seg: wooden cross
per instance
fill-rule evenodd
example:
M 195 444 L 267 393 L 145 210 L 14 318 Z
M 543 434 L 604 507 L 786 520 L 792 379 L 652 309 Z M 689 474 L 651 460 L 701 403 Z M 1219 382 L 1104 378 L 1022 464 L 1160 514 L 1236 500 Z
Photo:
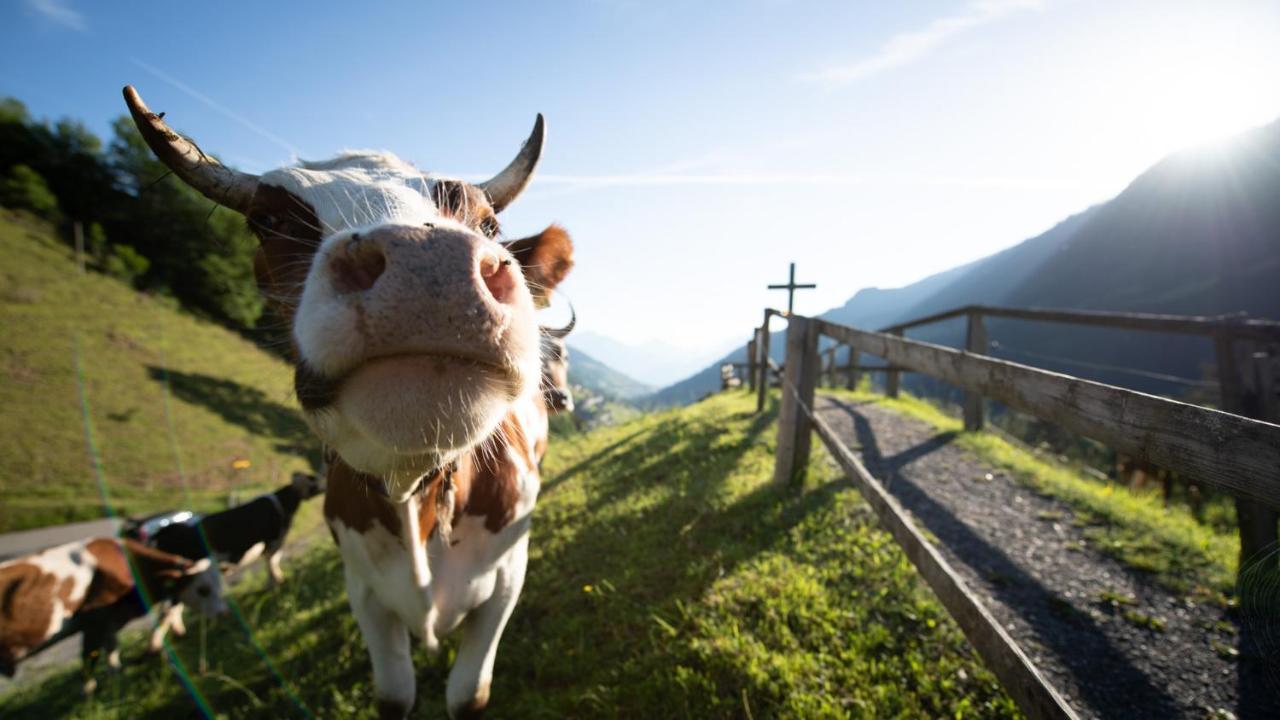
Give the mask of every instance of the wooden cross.
M 768 289 L 784 289 L 788 291 L 788 302 L 787 311 L 790 315 L 793 310 L 794 292 L 798 289 L 812 289 L 816 288 L 816 284 L 796 284 L 795 279 L 795 262 L 790 263 L 790 275 L 788 284 L 773 284 L 768 286 Z

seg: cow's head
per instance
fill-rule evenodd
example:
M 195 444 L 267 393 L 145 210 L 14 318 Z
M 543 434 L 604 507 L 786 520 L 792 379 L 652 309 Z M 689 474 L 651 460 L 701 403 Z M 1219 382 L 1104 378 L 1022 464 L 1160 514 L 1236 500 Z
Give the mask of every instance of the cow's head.
M 291 476 L 290 486 L 302 501 L 324 493 L 326 485 L 325 477 L 319 474 L 295 472 Z
M 167 568 L 158 572 L 162 582 L 171 586 L 171 590 L 178 601 L 193 608 L 202 615 L 213 617 L 226 612 L 228 606 L 223 594 L 223 585 L 220 571 L 216 563 L 207 557 L 194 561 L 187 561 L 180 567 Z
M 422 475 L 460 456 L 492 433 L 515 401 L 537 392 L 540 374 L 539 334 L 533 311 L 572 266 L 572 245 L 566 233 L 554 225 L 539 235 L 503 244 L 495 215 L 516 199 L 529 180 L 541 154 L 544 133 L 541 115 L 517 157 L 491 180 L 477 184 L 426 174 L 387 153 L 351 152 L 325 162 L 306 162 L 255 176 L 227 168 L 166 125 L 129 86 L 123 92 L 132 115 L 149 147 L 177 176 L 214 201 L 243 214 L 261 243 L 254 265 L 259 286 L 290 325 L 296 360 L 296 392 L 311 427 L 350 467 L 382 478 L 393 499 L 404 500 Z
M 542 374 L 541 387 L 547 409 L 551 412 L 572 412 L 575 407 L 568 377 L 569 361 L 568 349 L 565 340 L 576 324 L 576 313 L 571 306 L 571 320 L 564 328 L 542 328 Z

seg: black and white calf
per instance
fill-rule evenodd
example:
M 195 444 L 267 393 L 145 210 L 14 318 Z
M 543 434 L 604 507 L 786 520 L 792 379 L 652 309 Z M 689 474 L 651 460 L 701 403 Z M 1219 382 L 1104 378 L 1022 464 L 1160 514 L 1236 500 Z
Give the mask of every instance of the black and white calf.
M 284 581 L 279 563 L 281 551 L 295 514 L 303 501 L 324 492 L 324 480 L 316 475 L 294 472 L 290 483 L 274 492 L 262 495 L 231 509 L 207 515 L 194 522 L 169 524 L 147 540 L 150 545 L 162 551 L 195 560 L 210 556 L 225 570 L 243 569 L 260 557 L 265 557 L 272 585 Z M 178 635 L 186 634 L 182 619 L 183 605 L 175 601 L 163 614 L 163 618 L 152 633 L 150 648 L 153 652 L 159 651 L 170 628 Z

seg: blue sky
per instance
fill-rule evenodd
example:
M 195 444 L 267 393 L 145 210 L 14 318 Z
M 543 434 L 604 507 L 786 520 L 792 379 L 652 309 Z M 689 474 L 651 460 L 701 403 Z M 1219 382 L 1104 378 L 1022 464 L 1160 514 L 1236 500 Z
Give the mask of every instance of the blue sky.
M 789 260 L 820 289 L 799 296 L 797 310 L 818 313 L 866 286 L 894 287 L 1007 247 L 1122 189 L 1131 178 L 1167 152 L 1280 117 L 1280 2 L 1116 2 L 1084 0 L 962 0 L 906 3 L 754 1 L 685 3 L 615 0 L 544 3 L 91 3 L 80 0 L 30 0 L 0 5 L 0 92 L 20 98 L 39 117 L 77 116 L 106 136 L 109 120 L 123 112 L 119 87 L 132 82 L 170 122 L 228 161 L 252 172 L 349 148 L 387 148 L 429 170 L 467 177 L 486 177 L 508 162 L 540 110 L 548 118 L 549 140 L 539 178 L 503 221 L 512 236 L 560 221 L 576 237 L 579 265 L 566 285 L 586 329 L 636 344 L 658 337 L 697 356 L 746 338 L 765 304 L 786 302 L 763 286 L 783 280 Z

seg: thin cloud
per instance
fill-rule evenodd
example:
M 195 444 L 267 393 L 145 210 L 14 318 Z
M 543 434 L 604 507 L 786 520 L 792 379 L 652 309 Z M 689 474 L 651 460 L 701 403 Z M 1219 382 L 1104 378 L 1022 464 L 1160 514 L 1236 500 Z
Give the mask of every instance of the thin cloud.
M 85 18 L 81 13 L 70 7 L 62 0 L 27 0 L 27 6 L 37 14 L 53 23 L 78 32 L 87 32 L 88 27 Z
M 805 81 L 835 87 L 848 85 L 874 75 L 921 60 L 955 36 L 1002 19 L 1019 11 L 1040 9 L 1041 0 L 979 0 L 970 4 L 963 13 L 936 19 L 920 30 L 905 32 L 894 35 L 873 55 L 851 63 L 829 65 L 799 77 Z
M 262 137 L 280 146 L 289 153 L 291 162 L 296 160 L 300 154 L 295 146 L 245 117 L 192 88 L 184 83 L 153 66 L 136 58 L 130 58 L 133 63 L 144 70 L 207 106 L 213 110 L 239 124 Z
M 1082 182 L 1068 179 L 995 176 L 952 176 L 870 175 L 815 173 L 746 173 L 724 174 L 643 174 L 588 175 L 537 174 L 534 185 L 554 185 L 590 188 L 655 186 L 685 186 L 694 185 L 711 186 L 880 185 L 891 184 L 979 189 L 1021 190 L 1051 190 L 1080 187 Z M 469 180 L 482 180 L 481 176 L 463 176 Z

